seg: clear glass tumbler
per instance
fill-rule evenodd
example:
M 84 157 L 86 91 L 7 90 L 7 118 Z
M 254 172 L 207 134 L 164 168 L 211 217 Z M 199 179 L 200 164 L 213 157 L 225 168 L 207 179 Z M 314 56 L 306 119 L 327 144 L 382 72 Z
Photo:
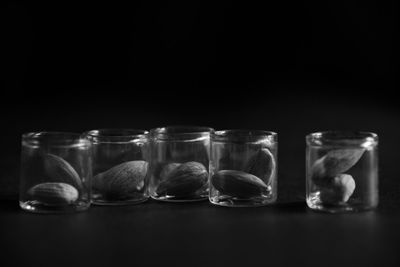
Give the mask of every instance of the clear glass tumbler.
M 306 150 L 306 199 L 308 207 L 314 210 L 330 212 L 345 212 L 367 210 L 374 208 L 378 205 L 378 137 L 376 134 L 367 132 L 347 132 L 332 131 L 328 132 L 320 132 L 312 133 L 306 136 L 307 149 Z
M 91 148 L 90 143 L 86 140 L 81 138 L 79 134 L 60 132 L 33 132 L 22 135 L 20 190 L 19 202 L 22 209 L 33 212 L 44 213 L 57 213 L 77 211 L 82 211 L 88 209 L 90 205 L 90 185 L 92 174 L 90 160 L 91 162 Z
M 147 177 L 148 165 L 148 151 L 149 147 L 148 132 L 144 130 L 128 129 L 101 129 L 97 130 L 92 130 L 84 134 L 87 139 L 91 142 L 93 153 L 93 163 L 92 202 L 98 205 L 125 205 L 139 203 L 148 200 L 148 182 Z
M 210 202 L 217 205 L 235 207 L 247 207 L 267 205 L 275 202 L 277 198 L 277 153 L 278 145 L 277 134 L 273 132 L 257 130 L 225 130 L 214 132 L 211 136 L 210 190 L 209 198 Z
M 209 163 L 210 133 L 212 129 L 207 127 L 187 126 L 172 126 L 170 127 L 157 128 L 151 130 L 151 171 L 150 194 L 153 199 L 164 201 L 183 202 L 202 200 L 207 199 L 208 195 L 208 175 Z

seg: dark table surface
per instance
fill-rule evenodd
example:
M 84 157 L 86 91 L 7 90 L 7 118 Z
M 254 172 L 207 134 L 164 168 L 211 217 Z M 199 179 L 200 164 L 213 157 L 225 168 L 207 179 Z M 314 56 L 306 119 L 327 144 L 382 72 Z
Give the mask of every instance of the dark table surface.
M 2 198 L 0 205 L 0 237 L 3 248 L 0 262 L 6 262 L 10 265 L 45 266 L 148 266 L 249 266 L 400 266 L 400 172 L 397 161 L 400 115 L 395 105 L 386 105 L 383 99 L 369 95 L 354 95 L 344 100 L 340 94 L 327 94 L 320 96 L 316 90 L 308 94 L 276 94 L 281 88 L 274 88 L 271 93 L 258 98 L 243 94 L 224 102 L 222 106 L 211 102 L 199 108 L 188 100 L 181 102 L 177 100 L 161 105 L 163 97 L 147 98 L 146 104 L 136 105 L 134 99 L 122 100 L 112 106 L 104 105 L 104 99 L 89 106 L 78 104 L 72 108 L 65 104 L 29 104 L 2 107 L 2 114 L 13 114 L 4 118 L 8 128 L 3 134 L 2 146 L 4 150 L 1 166 L 4 171 L 1 178 Z M 18 206 L 16 195 L 18 175 L 19 140 L 22 132 L 37 130 L 67 130 L 82 131 L 93 128 L 116 127 L 149 128 L 168 124 L 192 124 L 209 125 L 215 128 L 255 128 L 273 130 L 279 132 L 279 194 L 277 203 L 270 206 L 254 208 L 228 208 L 213 206 L 206 201 L 186 204 L 159 203 L 152 200 L 142 204 L 132 206 L 106 207 L 93 206 L 86 212 L 61 215 L 41 215 L 24 212 Z M 380 205 L 376 211 L 347 214 L 329 214 L 313 212 L 306 207 L 305 200 L 304 169 L 305 135 L 310 132 L 329 129 L 356 129 L 377 132 L 380 137 Z

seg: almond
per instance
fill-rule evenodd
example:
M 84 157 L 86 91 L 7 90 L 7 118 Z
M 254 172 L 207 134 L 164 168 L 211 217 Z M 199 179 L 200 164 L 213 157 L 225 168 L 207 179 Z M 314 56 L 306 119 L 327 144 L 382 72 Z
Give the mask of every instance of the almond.
M 45 205 L 66 205 L 71 204 L 77 200 L 79 195 L 77 189 L 69 184 L 64 183 L 52 182 L 44 183 L 38 184 L 34 186 L 28 190 L 28 194 L 32 199 L 40 202 Z
M 266 193 L 269 188 L 261 179 L 254 175 L 245 172 L 233 170 L 221 170 L 213 175 L 211 179 L 212 184 L 221 194 L 225 194 L 230 196 L 242 198 L 248 198 L 260 196 L 264 193 Z
M 125 199 L 130 197 L 134 194 L 140 192 L 144 188 L 145 178 L 147 174 L 148 167 L 148 163 L 145 161 L 139 160 L 137 161 L 131 161 L 123 163 L 113 167 L 106 171 L 98 174 L 93 178 L 93 188 L 96 190 L 106 198 L 109 199 Z
M 262 180 L 267 184 L 269 183 L 273 175 L 274 175 L 275 169 L 276 164 L 275 163 L 274 157 L 270 151 L 270 150 L 266 148 L 261 148 L 257 153 L 257 154 L 250 158 L 250 159 L 247 163 L 245 169 L 244 167 L 244 171 L 248 173 L 256 176 Z
M 214 158 L 219 159 L 217 168 L 220 170 L 238 170 L 242 171 L 246 168 L 247 160 L 252 158 L 258 153 L 253 149 L 251 149 L 247 146 L 240 144 L 225 144 L 219 148 L 221 149 L 216 149 L 214 153 L 215 153 Z
M 188 196 L 194 194 L 197 190 L 201 188 L 207 183 L 208 179 L 208 173 L 206 168 L 201 163 L 197 162 L 186 162 L 173 169 L 167 175 L 164 180 L 162 180 L 157 188 L 156 192 L 158 196 L 167 195 L 178 197 Z
M 338 204 L 343 204 L 347 202 L 353 193 L 356 187 L 355 182 L 352 176 L 347 174 L 341 174 L 331 179 L 330 187 L 323 187 L 320 192 L 320 200 L 325 204 L 337 205 Z
M 159 176 L 161 181 L 166 179 L 172 171 L 181 165 L 181 163 L 168 163 L 170 164 L 166 164 L 162 169 Z
M 61 182 L 69 184 L 73 186 L 80 191 L 81 191 L 83 187 L 82 182 L 78 174 L 75 170 L 67 161 L 60 157 L 53 154 L 44 154 L 44 171 L 51 181 L 57 182 Z

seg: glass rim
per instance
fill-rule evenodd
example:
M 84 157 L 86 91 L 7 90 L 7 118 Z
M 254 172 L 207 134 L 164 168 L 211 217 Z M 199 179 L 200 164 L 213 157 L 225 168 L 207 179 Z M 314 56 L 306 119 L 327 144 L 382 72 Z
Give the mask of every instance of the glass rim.
M 172 126 L 167 126 L 154 128 L 150 130 L 151 137 L 161 139 L 190 139 L 198 137 L 205 137 L 209 136 L 214 130 L 213 128 L 205 126 L 182 125 L 170 125 Z
M 30 132 L 26 132 L 22 134 L 22 137 L 26 139 L 30 138 L 35 139 L 35 138 L 39 138 L 45 135 L 50 136 L 58 136 L 67 135 L 74 136 L 80 138 L 80 134 L 75 132 L 71 132 L 55 131 L 32 131 Z
M 214 131 L 212 134 L 212 139 L 216 141 L 223 141 L 228 138 L 232 138 L 232 139 L 237 141 L 252 142 L 257 141 L 261 139 L 267 139 L 271 142 L 276 143 L 278 142 L 278 133 L 273 131 L 253 129 L 224 129 L 226 130 L 222 130 Z
M 81 134 L 75 132 L 51 131 L 34 131 L 30 132 L 22 133 L 22 141 L 30 144 L 31 145 L 38 145 L 42 143 L 50 144 L 54 146 L 62 146 L 77 145 L 88 142 L 83 138 L 82 138 Z
M 95 138 L 105 138 L 109 139 L 128 138 L 138 138 L 145 137 L 150 133 L 146 130 L 141 129 L 123 128 L 102 128 L 100 129 L 95 129 L 87 131 L 83 135 L 88 136 Z M 126 132 L 126 134 L 123 133 Z
M 343 144 L 354 145 L 370 145 L 377 144 L 379 139 L 377 134 L 373 132 L 363 131 L 341 131 L 336 130 L 332 131 L 322 131 L 310 133 L 306 137 L 306 142 L 310 145 L 339 145 Z

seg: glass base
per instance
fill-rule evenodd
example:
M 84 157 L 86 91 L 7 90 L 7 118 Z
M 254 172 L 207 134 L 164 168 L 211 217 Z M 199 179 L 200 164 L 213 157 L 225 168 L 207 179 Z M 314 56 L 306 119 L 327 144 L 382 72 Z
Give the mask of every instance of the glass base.
M 112 201 L 101 199 L 93 199 L 92 202 L 93 205 L 106 206 L 116 206 L 129 205 L 133 205 L 137 204 L 142 203 L 148 200 L 148 197 L 143 197 L 145 198 L 138 199 L 122 200 L 118 200 Z
M 90 202 L 88 201 L 79 201 L 74 203 L 70 205 L 46 205 L 39 202 L 35 200 L 32 200 L 28 201 L 20 201 L 19 203 L 21 208 L 26 211 L 34 213 L 66 213 L 79 212 L 87 210 L 90 206 Z
M 149 197 L 147 193 L 145 192 L 137 192 L 133 193 L 128 196 L 121 198 L 120 196 L 110 195 L 104 195 L 95 191 L 95 192 L 92 193 L 92 204 L 97 205 L 101 205 L 106 206 L 104 205 L 112 206 L 129 205 L 133 205 L 147 201 Z
M 215 205 L 223 206 L 228 207 L 257 207 L 264 206 L 272 204 L 276 202 L 276 197 L 274 198 L 268 198 L 264 197 L 260 198 L 261 197 L 246 199 L 242 199 L 234 197 L 228 196 L 217 196 L 213 197 L 210 197 L 210 202 Z
M 335 205 L 329 204 L 324 204 L 318 199 L 312 198 L 308 198 L 306 202 L 308 206 L 311 210 L 316 211 L 328 213 L 340 213 L 359 212 L 372 210 L 377 207 L 375 206 L 369 206 L 364 204 L 358 203 L 348 203 Z
M 208 199 L 208 194 L 206 195 L 192 196 L 188 196 L 184 197 L 182 196 L 180 197 L 167 195 L 165 196 L 151 196 L 154 200 L 166 202 L 192 202 L 203 201 Z

